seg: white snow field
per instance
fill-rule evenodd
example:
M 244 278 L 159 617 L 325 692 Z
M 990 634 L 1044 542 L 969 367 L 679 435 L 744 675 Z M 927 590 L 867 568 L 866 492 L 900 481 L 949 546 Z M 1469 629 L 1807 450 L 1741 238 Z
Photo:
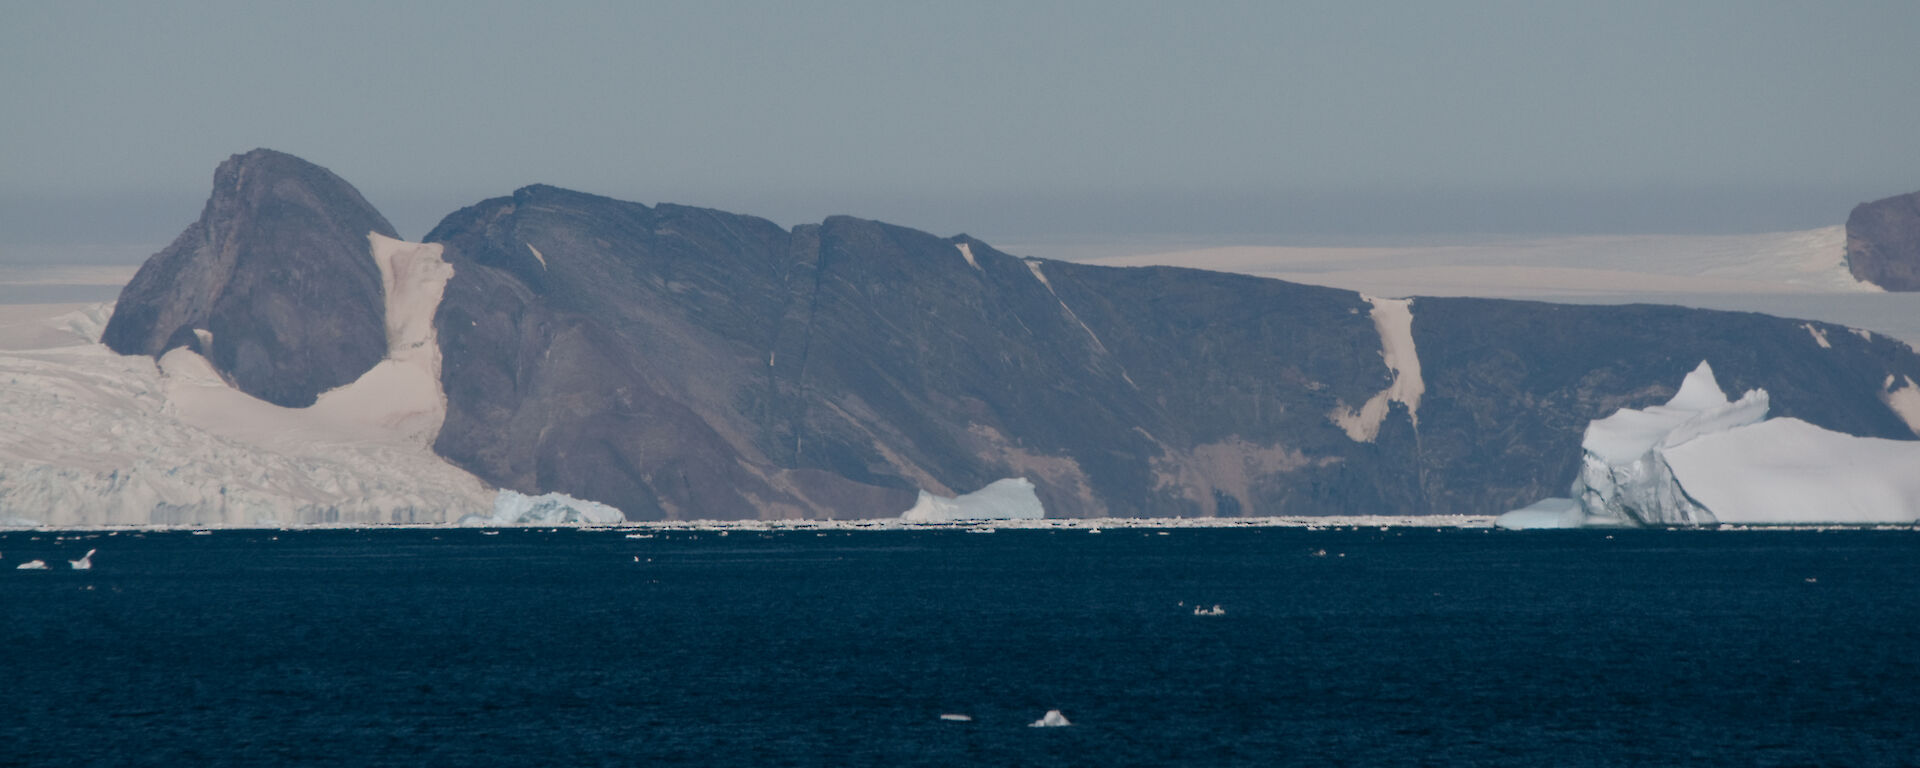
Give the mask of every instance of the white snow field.
M 444 416 L 445 401 L 439 387 L 439 353 L 430 322 L 452 268 L 441 259 L 439 246 L 407 243 L 374 235 L 369 239 L 386 291 L 389 356 L 356 381 L 325 393 L 312 408 L 285 408 L 252 398 L 228 385 L 203 357 L 181 348 L 169 352 L 158 364 L 146 357 L 116 355 L 97 342 L 110 308 L 42 307 L 39 321 L 15 306 L 0 321 L 0 524 L 72 527 L 117 526 L 265 526 L 444 523 L 492 505 L 494 490 L 433 454 L 429 446 Z
M 900 516 L 901 521 L 920 523 L 934 523 L 987 520 L 1037 520 L 1044 517 L 1044 510 L 1031 481 L 1022 477 L 1001 479 L 973 492 L 952 498 L 935 495 L 924 490 L 920 491 L 915 505 Z
M 1878 332 L 1920 348 L 1920 293 L 1888 293 L 1853 278 L 1844 263 L 1844 226 L 1831 226 L 1812 230 L 1736 235 L 1626 235 L 1480 239 L 1437 244 L 1378 246 L 1228 246 L 1186 247 L 1169 242 L 1015 246 L 1010 252 L 1109 266 L 1177 266 L 1247 274 L 1347 289 L 1382 297 L 1445 296 L 1533 299 L 1572 303 L 1615 304 L 1647 302 L 1815 319 Z
M 1500 238 L 1433 244 L 1383 246 L 1245 246 L 1173 248 L 1104 256 L 1075 248 L 1072 260 L 1116 266 L 1181 266 L 1258 275 L 1305 283 L 1335 285 L 1383 296 L 1527 296 L 1536 294 L 1734 292 L 1878 292 L 1879 288 L 1855 280 L 1844 266 L 1845 227 L 1832 226 L 1813 230 L 1735 235 L 1625 235 Z
M 1570 527 L 1599 525 L 1824 524 L 1910 524 L 1920 520 L 1920 442 L 1857 437 L 1830 431 L 1794 418 L 1766 419 L 1770 399 L 1764 390 L 1749 390 L 1737 400 L 1729 400 L 1719 386 L 1708 363 L 1704 362 L 1683 380 L 1679 392 L 1665 405 L 1621 411 L 1591 423 L 1584 434 L 1582 468 L 1572 487 L 1573 500 L 1550 499 L 1501 517 L 1496 524 L 1511 528 Z
M 0 249 L 0 305 L 20 304 L 93 303 L 111 300 L 138 270 L 136 266 L 86 263 L 104 256 L 125 259 L 128 254 L 122 250 L 108 248 L 103 252 L 83 246 L 51 249 Z M 159 249 L 155 247 L 137 254 L 143 256 Z M 32 260 L 45 259 L 23 263 L 12 259 L 24 258 Z

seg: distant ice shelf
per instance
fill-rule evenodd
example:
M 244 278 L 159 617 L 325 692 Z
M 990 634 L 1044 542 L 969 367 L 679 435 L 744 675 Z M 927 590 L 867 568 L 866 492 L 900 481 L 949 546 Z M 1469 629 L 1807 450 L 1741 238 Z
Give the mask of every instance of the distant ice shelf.
M 1839 433 L 1793 418 L 1768 419 L 1769 398 L 1765 390 L 1749 390 L 1737 400 L 1728 399 L 1705 361 L 1683 380 L 1678 392 L 1667 404 L 1641 409 L 1625 409 L 1590 424 L 1585 433 L 1581 468 L 1568 499 L 1550 499 L 1500 517 L 1496 524 L 1513 529 L 1620 525 L 1701 525 L 1906 524 L 1920 520 L 1920 442 L 1858 437 Z

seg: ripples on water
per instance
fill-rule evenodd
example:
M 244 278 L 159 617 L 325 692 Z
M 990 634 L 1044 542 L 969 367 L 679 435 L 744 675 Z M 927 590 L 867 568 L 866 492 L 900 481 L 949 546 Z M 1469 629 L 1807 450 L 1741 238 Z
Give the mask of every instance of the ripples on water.
M 1920 535 L 1905 531 L 1755 532 L 1232 529 L 1155 531 L 856 532 L 666 533 L 641 541 L 608 531 L 441 530 L 159 533 L 58 541 L 48 532 L 0 532 L 0 764 L 153 763 L 872 765 L 1676 764 L 1909 764 L 1920 749 Z M 1061 709 L 1073 727 L 1027 728 L 1049 709 Z M 97 546 L 92 572 L 66 571 L 64 561 Z M 35 557 L 60 569 L 36 573 L 12 568 Z M 1217 604 L 1224 616 L 1193 616 L 1193 606 Z

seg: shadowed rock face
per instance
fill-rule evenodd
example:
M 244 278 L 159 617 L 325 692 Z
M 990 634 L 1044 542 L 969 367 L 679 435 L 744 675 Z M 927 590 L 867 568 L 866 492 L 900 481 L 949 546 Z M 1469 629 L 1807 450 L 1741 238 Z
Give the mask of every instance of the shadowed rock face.
M 1336 501 L 1402 510 L 1412 505 L 1413 486 L 1366 447 L 1367 458 L 1343 465 L 1354 445 L 1325 415 L 1339 402 L 1360 403 L 1388 383 L 1367 306 L 1355 294 L 1245 277 L 1180 270 L 1122 270 L 1022 261 L 969 238 L 948 238 L 843 216 L 787 232 L 759 218 L 667 205 L 649 207 L 545 187 L 531 187 L 453 214 L 430 234 L 457 268 L 438 317 L 450 411 L 435 449 L 487 479 L 518 488 L 562 491 L 611 503 L 638 517 L 897 516 L 922 488 L 948 495 L 972 491 L 1004 476 L 1029 476 L 1052 515 L 1168 515 L 1329 509 Z
M 1920 291 L 1920 191 L 1859 205 L 1854 208 L 1847 221 L 1847 263 L 1854 277 L 1877 285 L 1889 291 Z
M 396 236 L 392 226 L 346 182 L 325 169 L 284 153 L 261 149 L 229 158 L 215 172 L 213 192 L 200 218 L 164 250 L 149 259 L 123 291 L 102 340 L 117 353 L 159 356 L 173 347 L 188 346 L 203 354 L 240 389 L 275 404 L 298 407 L 312 404 L 320 392 L 353 381 L 387 353 L 380 273 L 369 252 L 368 233 Z M 194 330 L 211 332 L 211 348 L 201 349 Z
M 1565 491 L 1575 472 L 1583 426 L 1617 408 L 1664 401 L 1687 370 L 1709 358 L 1731 386 L 1769 388 L 1779 412 L 1859 435 L 1913 436 L 1879 396 L 1888 373 L 1920 376 L 1920 360 L 1899 343 L 1815 324 L 1830 344 L 1822 348 L 1803 323 L 1766 316 L 1650 306 L 1586 307 L 1469 299 L 1417 299 L 1411 328 L 1427 385 L 1417 422 L 1404 404 L 1392 403 L 1370 441 L 1351 436 L 1329 414 L 1364 403 L 1391 384 L 1369 302 L 1349 292 L 1235 275 L 1166 268 L 1119 269 L 1019 259 L 965 236 L 948 238 L 844 216 L 786 231 L 758 218 L 668 205 L 650 207 L 536 185 L 449 216 L 427 239 L 444 243 L 457 271 L 438 319 L 450 413 L 435 448 L 488 480 L 530 492 L 556 490 L 617 505 L 636 518 L 896 515 L 920 488 L 951 496 L 1011 475 L 1031 478 L 1050 515 L 1200 515 L 1374 513 L 1495 513 Z

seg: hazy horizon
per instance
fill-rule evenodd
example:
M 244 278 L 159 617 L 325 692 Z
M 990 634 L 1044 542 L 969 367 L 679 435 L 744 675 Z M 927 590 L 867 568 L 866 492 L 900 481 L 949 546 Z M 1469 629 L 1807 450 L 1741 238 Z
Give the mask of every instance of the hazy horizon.
M 1892 1 L 1776 7 L 1720 0 L 1677 5 L 1651 2 L 1561 7 L 1492 1 L 1442 7 L 1332 3 L 1160 5 L 1124 3 L 987 4 L 935 9 L 860 2 L 682 7 L 377 4 L 277 7 L 225 2 L 18 5 L 0 30 L 0 91 L 9 95 L 0 158 L 0 260 L 52 257 L 120 261 L 131 246 L 161 247 L 200 214 L 214 166 L 230 155 L 265 146 L 298 155 L 345 177 L 412 239 L 457 208 L 539 182 L 650 204 L 666 201 L 760 215 L 787 226 L 844 213 L 1002 244 L 1140 239 L 1264 243 L 1358 242 L 1479 235 L 1654 233 L 1711 234 L 1797 230 L 1840 224 L 1854 204 L 1920 188 L 1920 157 L 1907 150 L 1920 102 L 1907 97 L 1920 52 L 1906 40 L 1920 25 L 1920 6 Z

